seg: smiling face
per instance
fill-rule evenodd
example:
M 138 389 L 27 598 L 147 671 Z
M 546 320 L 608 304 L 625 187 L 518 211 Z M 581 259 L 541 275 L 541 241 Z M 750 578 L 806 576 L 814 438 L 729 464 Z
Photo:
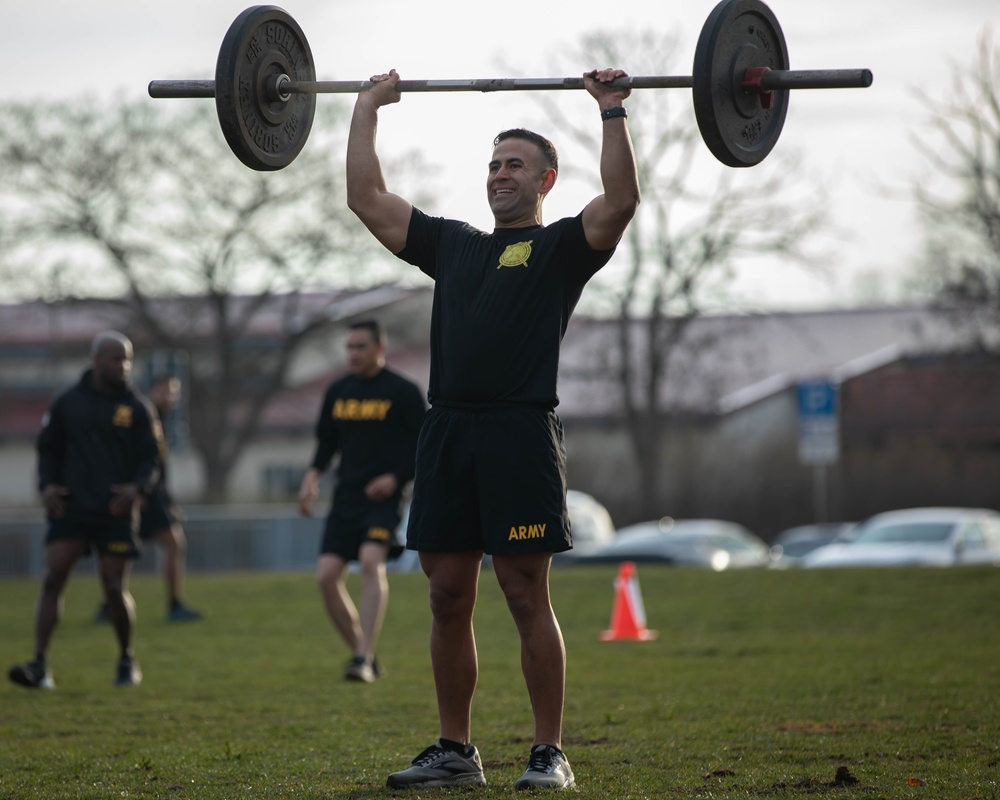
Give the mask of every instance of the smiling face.
M 522 227 L 541 224 L 541 202 L 555 183 L 556 172 L 544 164 L 543 156 L 537 145 L 524 139 L 511 137 L 500 141 L 495 148 L 490 162 L 486 188 L 489 204 L 494 216 L 497 227 Z

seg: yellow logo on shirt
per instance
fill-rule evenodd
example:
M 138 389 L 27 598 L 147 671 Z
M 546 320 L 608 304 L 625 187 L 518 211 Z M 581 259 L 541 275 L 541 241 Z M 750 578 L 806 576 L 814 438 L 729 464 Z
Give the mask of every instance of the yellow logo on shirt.
M 117 427 L 130 428 L 133 423 L 133 410 L 130 406 L 124 405 L 118 405 L 115 410 L 112 421 L 112 424 Z
M 500 257 L 498 268 L 520 266 L 528 267 L 527 261 L 531 254 L 531 245 L 533 240 L 508 245 Z
M 361 421 L 385 421 L 392 404 L 392 400 L 378 400 L 336 399 L 332 409 L 332 417 L 338 420 Z

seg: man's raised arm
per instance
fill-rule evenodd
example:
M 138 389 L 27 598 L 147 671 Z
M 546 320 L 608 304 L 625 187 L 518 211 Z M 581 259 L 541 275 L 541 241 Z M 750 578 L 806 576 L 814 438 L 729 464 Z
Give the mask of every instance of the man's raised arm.
M 590 202 L 583 212 L 583 226 L 588 243 L 596 250 L 608 250 L 617 244 L 635 213 L 640 200 L 640 192 L 633 148 L 627 125 L 623 101 L 630 93 L 630 89 L 618 89 L 605 85 L 611 81 L 627 74 L 621 70 L 608 69 L 584 74 L 585 87 L 598 102 L 603 130 L 600 171 L 604 193 Z
M 400 78 L 394 69 L 387 74 L 373 76 L 371 80 L 377 85 L 358 95 L 351 123 L 347 148 L 346 175 L 348 205 L 383 246 L 394 254 L 404 249 L 412 208 L 409 202 L 387 190 L 375 144 L 379 107 L 399 101 L 400 93 L 394 88 Z

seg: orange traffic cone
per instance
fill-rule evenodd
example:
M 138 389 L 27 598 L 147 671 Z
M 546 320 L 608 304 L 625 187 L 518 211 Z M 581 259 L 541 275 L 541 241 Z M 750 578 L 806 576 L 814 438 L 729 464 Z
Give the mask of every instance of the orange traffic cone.
M 601 641 L 648 641 L 657 638 L 657 632 L 646 629 L 646 619 L 634 563 L 626 561 L 621 563 L 615 583 L 616 592 L 609 630 L 603 632 L 599 637 Z

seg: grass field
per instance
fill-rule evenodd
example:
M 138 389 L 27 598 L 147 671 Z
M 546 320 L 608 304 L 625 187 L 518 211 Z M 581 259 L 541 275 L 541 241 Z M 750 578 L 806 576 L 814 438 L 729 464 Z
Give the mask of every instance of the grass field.
M 706 572 L 642 565 L 638 573 L 653 643 L 598 642 L 610 622 L 614 567 L 556 569 L 552 589 L 569 656 L 564 746 L 576 773 L 580 797 L 610 800 L 633 798 L 1000 798 L 1000 573 L 997 569 Z M 163 620 L 162 581 L 147 574 L 132 580 L 139 611 L 137 651 L 146 679 L 136 690 L 111 686 L 116 655 L 111 630 L 90 621 L 98 598 L 97 580 L 88 572 L 74 577 L 49 657 L 59 688 L 56 692 L 27 691 L 5 681 L 0 688 L 0 798 L 171 798 L 204 800 L 253 798 L 510 797 L 526 758 L 533 727 L 519 666 L 517 637 L 491 573 L 485 571 L 476 619 L 481 666 L 472 737 L 482 752 L 489 786 L 479 790 L 389 791 L 384 779 L 436 738 L 437 724 L 427 645 L 426 580 L 420 575 L 392 575 L 392 598 L 379 653 L 390 675 L 373 686 L 347 683 L 340 678 L 347 654 L 325 620 L 311 574 L 224 574 L 190 576 L 188 598 L 208 615 L 203 622 L 172 626 Z M 0 580 L 0 640 L 6 667 L 31 656 L 31 626 L 39 580 Z

